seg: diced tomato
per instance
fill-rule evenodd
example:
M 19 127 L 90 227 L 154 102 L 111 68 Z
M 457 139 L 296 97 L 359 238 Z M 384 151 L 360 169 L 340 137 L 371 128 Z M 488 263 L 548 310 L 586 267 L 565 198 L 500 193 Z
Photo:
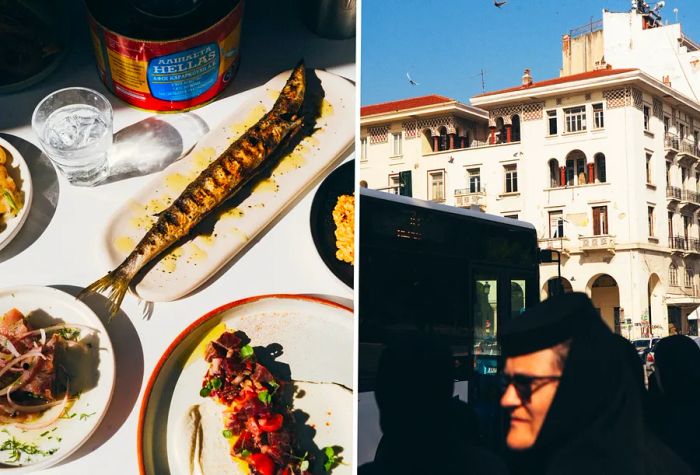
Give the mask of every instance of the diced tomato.
M 290 475 L 290 471 L 288 467 L 286 467 L 278 474 L 281 475 Z
M 275 466 L 273 460 L 268 456 L 264 454 L 260 453 L 256 453 L 249 456 L 249 463 L 258 475 L 275 475 Z
M 261 430 L 265 432 L 273 432 L 278 430 L 282 427 L 283 421 L 283 416 L 280 414 L 273 414 L 266 417 L 262 417 L 258 419 L 258 424 Z

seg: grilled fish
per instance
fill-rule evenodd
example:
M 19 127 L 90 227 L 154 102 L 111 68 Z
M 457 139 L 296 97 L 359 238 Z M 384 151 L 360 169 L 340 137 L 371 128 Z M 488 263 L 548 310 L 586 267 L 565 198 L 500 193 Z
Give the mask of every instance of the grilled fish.
M 301 130 L 303 123 L 301 112 L 306 90 L 305 66 L 300 62 L 290 76 L 271 110 L 234 142 L 194 180 L 190 183 L 175 201 L 159 215 L 157 220 L 125 260 L 115 269 L 80 292 L 78 299 L 90 293 L 106 292 L 110 302 L 110 317 L 117 313 L 132 280 L 142 268 L 187 234 L 206 216 L 235 193 L 263 168 L 263 163 L 289 139 Z

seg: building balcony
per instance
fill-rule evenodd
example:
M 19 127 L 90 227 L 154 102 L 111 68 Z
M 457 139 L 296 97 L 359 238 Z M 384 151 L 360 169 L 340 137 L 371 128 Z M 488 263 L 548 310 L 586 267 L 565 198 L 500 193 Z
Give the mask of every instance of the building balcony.
M 464 189 L 456 189 L 454 192 L 455 206 L 463 208 L 469 208 L 474 205 L 479 206 L 482 210 L 486 208 L 486 191 L 470 192 L 469 188 Z
M 539 239 L 539 245 L 540 249 L 549 249 L 559 251 L 562 255 L 566 256 L 570 256 L 571 246 L 570 241 L 568 237 L 562 236 L 564 237 L 550 238 L 545 238 Z
M 681 200 L 680 204 L 682 209 L 688 211 L 694 211 L 700 208 L 700 197 L 698 193 L 688 190 L 682 190 Z
M 679 139 L 677 135 L 666 132 L 664 138 L 664 149 L 667 155 L 670 155 L 678 153 L 680 147 L 680 143 Z
M 694 141 L 686 139 L 680 140 L 680 146 L 678 150 L 678 156 L 679 160 L 685 159 L 691 162 L 695 161 L 700 160 L 700 149 Z
M 685 251 L 688 247 L 688 243 L 684 236 L 669 236 L 669 248 L 674 250 Z
M 666 190 L 666 196 L 668 204 L 670 204 L 675 201 L 676 202 L 680 202 L 682 198 L 682 191 L 680 188 L 676 187 L 667 186 Z
M 693 238 L 689 238 L 688 240 L 687 238 L 687 250 L 692 253 L 700 253 L 700 239 Z
M 615 237 L 610 235 L 605 235 L 583 236 L 579 235 L 580 249 L 585 252 L 592 252 L 599 251 L 608 252 L 614 254 L 615 252 Z

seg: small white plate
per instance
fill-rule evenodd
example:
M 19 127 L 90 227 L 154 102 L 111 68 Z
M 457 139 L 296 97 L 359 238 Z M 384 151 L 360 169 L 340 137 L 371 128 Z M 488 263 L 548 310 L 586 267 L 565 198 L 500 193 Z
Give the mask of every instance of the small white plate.
M 109 337 L 101 321 L 85 304 L 68 294 L 54 288 L 35 286 L 19 286 L 0 290 L 0 316 L 14 307 L 22 312 L 35 329 L 57 323 L 78 324 L 89 328 L 81 328 L 80 339 L 90 341 L 87 357 L 81 357 L 81 364 L 85 363 L 89 369 L 81 372 L 75 379 L 85 384 L 80 396 L 68 409 L 64 417 L 59 419 L 47 428 L 23 431 L 10 425 L 0 425 L 0 446 L 12 437 L 21 442 L 37 445 L 41 451 L 56 451 L 48 456 L 33 455 L 30 462 L 25 454 L 21 455 L 21 467 L 16 463 L 9 463 L 11 452 L 0 450 L 0 473 L 29 473 L 52 466 L 67 457 L 85 443 L 97 428 L 105 415 L 112 397 L 115 381 L 115 365 L 113 348 Z
M 5 140 L 0 137 L 0 145 L 9 156 L 7 165 L 9 175 L 20 185 L 20 189 L 23 195 L 23 205 L 17 216 L 6 220 L 0 224 L 0 249 L 4 248 L 17 234 L 26 220 L 31 205 L 33 190 L 31 176 L 29 169 L 24 159 L 17 149 Z
M 313 442 L 317 447 L 338 446 L 343 448 L 341 455 L 346 463 L 332 470 L 334 475 L 348 475 L 352 473 L 353 434 L 353 312 L 349 309 L 323 299 L 294 295 L 269 295 L 254 297 L 230 303 L 212 311 L 194 322 L 177 337 L 162 356 L 149 380 L 143 399 L 139 421 L 139 463 L 141 474 L 188 473 L 186 458 L 189 448 L 181 433 L 182 423 L 192 405 L 206 403 L 209 399 L 198 396 L 202 381 L 207 369 L 204 353 L 207 343 L 227 330 L 244 331 L 250 339 L 252 347 L 266 347 L 270 345 L 281 345 L 282 353 L 275 360 L 275 364 L 288 364 L 292 382 L 304 384 L 305 395 L 294 400 L 293 408 L 310 415 L 305 424 L 315 428 Z M 228 473 L 243 473 L 230 458 L 228 447 L 223 447 L 220 458 Z M 223 431 L 223 426 L 215 431 L 216 437 Z
M 249 195 L 233 209 L 221 206 L 206 219 L 210 233 L 191 236 L 184 242 L 166 251 L 136 285 L 135 290 L 139 297 L 148 301 L 172 301 L 194 291 L 248 245 L 255 237 L 343 159 L 343 155 L 354 146 L 354 108 L 355 86 L 346 79 L 320 70 L 315 70 L 325 94 L 321 114 L 313 134 L 301 141 L 294 151 L 282 158 L 273 170 L 270 178 L 260 180 Z M 156 176 L 153 181 L 135 196 L 129 198 L 116 213 L 105 232 L 103 243 L 105 272 L 118 266 L 129 254 L 155 221 L 158 214 L 172 203 L 192 180 L 234 140 L 258 121 L 273 104 L 291 72 L 284 72 L 253 91 L 248 101 L 231 113 L 222 125 L 211 130 L 187 156 L 174 163 Z

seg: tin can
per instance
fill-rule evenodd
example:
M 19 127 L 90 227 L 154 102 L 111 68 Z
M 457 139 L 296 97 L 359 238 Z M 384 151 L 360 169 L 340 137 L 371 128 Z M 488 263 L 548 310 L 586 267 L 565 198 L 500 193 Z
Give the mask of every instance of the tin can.
M 244 1 L 218 0 L 191 0 L 190 5 L 177 11 L 161 9 L 164 3 L 132 0 L 124 2 L 105 2 L 101 0 L 86 0 L 92 40 L 99 74 L 102 80 L 115 95 L 135 107 L 157 111 L 183 111 L 198 107 L 212 100 L 234 79 L 240 60 L 240 38 Z M 149 10 L 149 2 L 158 7 Z M 186 3 L 181 1 L 171 5 Z

